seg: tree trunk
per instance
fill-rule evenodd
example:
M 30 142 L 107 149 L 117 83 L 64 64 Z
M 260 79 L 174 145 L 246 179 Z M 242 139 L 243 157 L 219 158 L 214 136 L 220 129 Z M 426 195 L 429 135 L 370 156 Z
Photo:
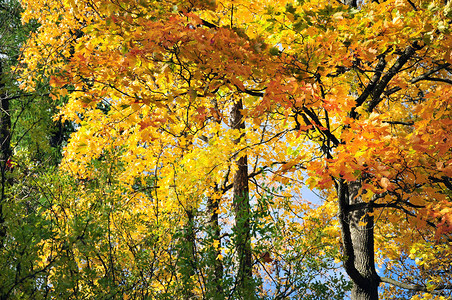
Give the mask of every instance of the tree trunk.
M 250 235 L 250 208 L 249 197 L 248 174 L 247 156 L 242 156 L 236 161 L 237 169 L 233 179 L 233 201 L 235 213 L 235 230 L 236 246 L 239 263 L 239 267 L 237 277 L 237 285 L 240 296 L 246 299 L 251 299 L 253 294 L 252 281 L 252 259 Z M 245 125 L 241 111 L 244 105 L 240 99 L 233 106 L 231 114 L 231 127 L 235 129 L 245 130 Z M 238 139 L 235 143 L 239 143 Z
M 0 144 L 0 168 L 1 176 L 0 205 L 0 248 L 4 248 L 4 240 L 6 236 L 6 229 L 4 224 L 5 220 L 4 211 L 6 188 L 7 181 L 6 178 L 6 173 L 8 169 L 8 161 L 10 158 L 12 152 L 10 142 L 11 144 L 11 126 L 10 105 L 9 101 L 8 96 L 5 92 L 5 85 L 3 82 L 3 77 L 4 73 L 2 61 L 0 59 Z
M 342 239 L 345 257 L 344 267 L 347 273 L 352 280 L 353 284 L 351 296 L 351 300 L 378 300 L 378 288 L 380 279 L 375 270 L 374 251 L 374 217 L 368 214 L 372 212 L 371 204 L 365 203 L 359 193 L 362 186 L 360 181 L 346 182 L 341 178 L 337 184 L 337 190 L 339 206 L 338 216 L 341 227 Z M 357 0 L 344 0 L 344 4 L 357 8 Z
M 347 0 L 343 1 L 344 4 L 355 8 L 357 7 L 357 0 Z
M 380 279 L 375 270 L 374 253 L 374 218 L 368 214 L 373 212 L 370 204 L 364 202 L 358 194 L 362 184 L 358 181 L 346 183 L 342 178 L 337 182 L 337 189 L 339 204 L 339 208 L 338 217 L 340 222 L 342 234 L 342 240 L 345 257 L 344 266 L 347 273 L 352 280 L 353 284 L 351 300 L 378 300 L 378 288 Z
M 221 230 L 220 232 L 218 209 L 219 211 L 219 200 L 208 198 L 207 203 L 207 209 L 209 217 L 209 222 L 208 227 L 209 232 L 212 242 L 217 241 L 219 242 L 218 248 L 214 249 L 210 252 L 209 263 L 211 262 L 212 264 L 209 271 L 208 278 L 208 299 L 224 299 L 224 294 L 222 282 L 223 274 L 223 266 L 222 262 L 218 257 L 221 253 L 221 248 L 220 250 L 221 242 L 220 238 Z
M 187 300 L 194 299 L 195 295 L 193 292 L 194 283 L 192 282 L 192 278 L 195 273 L 196 264 L 195 249 L 194 213 L 189 207 L 186 211 L 187 221 L 183 229 L 182 236 L 179 247 L 180 254 L 179 263 L 180 263 L 179 270 L 181 274 L 182 294 L 182 299 Z

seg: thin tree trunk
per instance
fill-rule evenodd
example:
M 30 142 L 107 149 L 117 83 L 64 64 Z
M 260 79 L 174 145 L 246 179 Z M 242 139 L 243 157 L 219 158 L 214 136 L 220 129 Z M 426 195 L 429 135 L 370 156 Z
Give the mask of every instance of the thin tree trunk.
M 209 197 L 207 200 L 208 228 L 208 233 L 210 236 L 210 241 L 213 243 L 218 243 L 216 249 L 214 246 L 208 254 L 208 261 L 209 265 L 208 268 L 207 291 L 207 299 L 225 299 L 223 281 L 224 269 L 222 260 L 218 258 L 221 256 L 221 229 L 219 223 L 219 219 L 220 199 Z M 221 124 L 221 119 L 219 116 L 218 103 L 214 98 L 212 102 L 214 109 L 218 114 L 213 118 L 217 124 Z M 218 188 L 214 187 L 215 192 L 218 192 Z
M 371 205 L 363 201 L 359 194 L 361 183 L 357 181 L 348 183 L 341 179 L 337 184 L 339 207 L 338 217 L 340 222 L 342 234 L 342 239 L 345 257 L 344 266 L 353 283 L 351 298 L 353 300 L 378 300 L 378 288 L 380 279 L 375 270 L 374 253 L 374 218 L 368 214 L 372 212 Z
M 0 205 L 0 248 L 4 248 L 4 240 L 6 236 L 6 229 L 4 224 L 5 220 L 5 215 L 4 211 L 6 192 L 6 173 L 8 169 L 8 161 L 10 158 L 12 152 L 10 142 L 11 144 L 11 128 L 10 105 L 8 97 L 4 91 L 5 85 L 3 82 L 3 77 L 4 73 L 2 61 L 0 59 L 0 144 L 0 168 L 1 176 Z
M 219 200 L 208 198 L 207 207 L 209 218 L 208 230 L 212 241 L 218 241 L 218 248 L 211 251 L 209 259 L 209 262 L 212 262 L 212 266 L 210 266 L 210 270 L 208 286 L 208 299 L 224 299 L 224 293 L 222 281 L 223 277 L 223 266 L 222 261 L 217 257 L 222 254 L 220 248 L 221 244 L 220 235 L 221 233 L 219 223 L 219 215 L 218 213 L 220 202 Z
M 194 283 L 193 285 L 192 278 L 195 273 L 196 264 L 195 251 L 195 246 L 194 213 L 189 208 L 186 212 L 187 218 L 187 222 L 184 226 L 182 236 L 180 247 L 180 266 L 179 270 L 181 274 L 182 286 L 182 298 L 187 300 L 194 299 L 195 295 L 193 291 Z
M 237 170 L 233 179 L 233 201 L 235 213 L 235 224 L 236 246 L 239 263 L 237 285 L 240 296 L 247 299 L 251 299 L 253 294 L 252 287 L 252 261 L 250 229 L 250 212 L 247 156 L 245 155 L 236 160 Z M 245 130 L 245 125 L 241 111 L 243 108 L 243 104 L 241 99 L 234 104 L 231 113 L 231 128 Z M 236 143 L 240 142 L 237 139 Z

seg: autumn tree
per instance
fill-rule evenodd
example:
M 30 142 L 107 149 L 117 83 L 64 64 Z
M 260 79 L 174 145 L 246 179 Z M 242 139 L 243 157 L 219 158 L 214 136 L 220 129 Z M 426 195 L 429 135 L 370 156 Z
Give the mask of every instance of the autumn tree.
M 34 21 L 23 25 L 21 19 L 22 9 L 18 1 L 0 1 L 0 36 L 1 40 L 0 73 L 1 90 L 0 127 L 0 174 L 1 178 L 0 221 L 1 234 L 0 261 L 1 266 L 0 279 L 0 299 L 29 298 L 44 298 L 47 290 L 41 287 L 50 275 L 50 266 L 55 262 L 52 257 L 45 261 L 41 258 L 43 242 L 53 236 L 54 231 L 52 221 L 46 220 L 49 192 L 48 187 L 57 182 L 57 177 L 48 175 L 54 173 L 61 158 L 62 145 L 67 139 L 70 126 L 53 121 L 53 116 L 57 111 L 55 102 L 48 97 L 49 91 L 48 79 L 37 78 L 34 92 L 26 92 L 18 88 L 18 81 L 21 74 L 13 69 L 18 61 L 23 46 L 30 33 L 38 27 Z
M 434 276 L 433 269 L 422 284 L 402 284 L 390 278 L 379 277 L 375 269 L 375 237 L 381 258 L 390 269 L 405 253 L 414 258 L 413 241 L 443 244 L 441 254 L 449 244 L 447 213 L 450 193 L 448 189 L 449 171 L 442 166 L 443 161 L 449 161 L 450 145 L 446 137 L 449 133 L 447 109 L 441 110 L 442 118 L 431 118 L 418 112 L 428 108 L 434 116 L 437 103 L 447 106 L 450 77 L 450 39 L 445 21 L 449 16 L 449 8 L 436 3 L 419 3 L 385 2 L 381 4 L 369 3 L 357 10 L 343 7 L 320 9 L 315 13 L 305 13 L 298 7 L 290 6 L 287 10 L 296 33 L 306 33 L 325 46 L 312 48 L 309 42 L 303 45 L 307 57 L 301 59 L 300 67 L 292 64 L 297 73 L 310 71 L 312 75 L 306 74 L 317 86 L 318 101 L 323 103 L 321 109 L 303 104 L 298 113 L 306 126 L 310 126 L 320 135 L 316 138 L 325 159 L 314 163 L 315 168 L 310 172 L 313 187 L 335 188 L 337 196 L 338 212 L 345 258 L 344 267 L 354 283 L 352 299 L 378 299 L 378 285 L 383 282 L 412 290 L 435 291 L 435 286 L 442 291 L 450 287 L 448 274 Z M 383 241 L 389 242 L 388 233 L 398 245 L 389 256 Z M 363 28 L 363 32 L 341 31 L 342 26 L 349 28 Z M 426 131 L 426 123 L 431 130 L 431 121 L 440 127 L 439 131 Z M 405 234 L 397 234 L 400 224 L 404 224 Z M 426 142 L 425 147 L 418 144 L 417 137 Z M 283 45 L 285 49 L 293 48 L 293 42 Z M 438 205 L 442 207 L 443 215 L 438 215 Z M 387 231 L 389 225 L 394 231 Z M 343 100 L 339 103 L 338 94 Z M 305 24 L 314 24 L 306 28 Z
M 38 17 L 40 32 L 30 40 L 24 54 L 24 75 L 38 71 L 51 78 L 54 97 L 68 97 L 68 103 L 60 111 L 61 118 L 81 125 L 66 149 L 62 169 L 87 183 L 95 182 L 110 164 L 115 183 L 122 186 L 121 193 L 129 192 L 139 212 L 146 215 L 145 223 L 166 232 L 158 237 L 162 249 L 160 261 L 167 263 L 167 268 L 159 268 L 158 290 L 171 288 L 204 295 L 205 278 L 198 268 L 203 261 L 174 249 L 173 228 L 184 228 L 192 253 L 196 243 L 196 219 L 201 220 L 203 207 L 207 208 L 211 242 L 201 249 L 211 249 L 207 257 L 216 256 L 214 270 L 209 273 L 219 294 L 227 293 L 217 283 L 229 281 L 234 271 L 230 292 L 237 297 L 257 295 L 248 289 L 258 282 L 247 282 L 258 258 L 253 252 L 251 198 L 259 199 L 262 185 L 287 186 L 283 198 L 292 198 L 300 193 L 303 182 L 326 196 L 323 214 L 331 216 L 336 229 L 327 227 L 331 235 L 339 230 L 345 270 L 353 282 L 352 299 L 378 299 L 378 288 L 385 282 L 384 297 L 395 297 L 386 284 L 413 291 L 413 298 L 450 295 L 451 162 L 450 117 L 451 51 L 450 20 L 452 15 L 451 4 L 438 1 L 333 2 L 323 1 L 154 1 L 71 1 L 54 4 L 44 1 L 25 1 L 25 22 Z M 235 235 L 230 245 L 222 240 L 217 213 L 223 209 L 234 212 Z M 173 261 L 192 257 L 181 287 L 174 282 L 182 269 Z M 135 184 L 143 185 L 152 173 L 152 183 L 136 194 Z M 222 263 L 221 258 L 226 249 L 238 252 Z M 380 264 L 390 278 L 377 273 L 376 263 Z M 288 210 L 308 208 L 293 201 Z M 114 268 L 105 264 L 102 268 L 114 277 Z M 409 266 L 410 272 L 395 274 L 393 272 Z M 23 85 L 33 86 L 32 75 Z M 316 224 L 299 218 L 303 224 Z M 239 268 L 230 272 L 227 265 Z M 87 202 L 96 204 L 95 196 Z M 111 214 L 113 219 L 123 214 Z

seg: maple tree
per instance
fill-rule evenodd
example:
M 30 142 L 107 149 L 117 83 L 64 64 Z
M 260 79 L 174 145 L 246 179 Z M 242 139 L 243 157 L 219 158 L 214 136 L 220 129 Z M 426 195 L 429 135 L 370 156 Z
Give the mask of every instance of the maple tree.
M 144 269 L 129 270 L 120 264 L 139 260 L 140 238 L 155 236 L 152 250 L 144 261 L 159 261 L 159 266 L 142 275 L 148 287 L 166 296 L 177 292 L 189 298 L 195 295 L 224 295 L 232 290 L 236 297 L 253 298 L 259 289 L 256 262 L 263 261 L 261 270 L 267 270 L 264 264 L 301 250 L 286 240 L 301 226 L 304 238 L 309 226 L 318 227 L 308 219 L 328 216 L 321 231 L 330 233 L 332 239 L 318 251 L 340 259 L 353 284 L 351 299 L 378 299 L 378 287 L 384 284 L 381 296 L 444 299 L 451 291 L 450 263 L 451 255 L 451 120 L 450 116 L 452 45 L 450 30 L 452 7 L 450 2 L 389 0 L 384 2 L 278 1 L 60 1 L 24 1 L 24 22 L 35 18 L 42 25 L 24 49 L 22 87 L 32 89 L 36 72 L 50 78 L 54 96 L 68 99 L 58 116 L 80 125 L 66 148 L 61 168 L 84 183 L 70 211 L 60 206 L 68 225 L 83 214 L 87 227 L 92 216 L 84 207 L 97 207 L 97 213 L 107 219 L 97 229 L 109 236 L 104 245 L 88 249 L 75 248 L 74 261 L 90 274 L 88 294 L 102 286 L 101 277 L 114 286 L 122 271 L 138 276 Z M 260 249 L 252 237 L 262 238 L 278 211 L 306 214 L 293 221 L 279 245 Z M 261 224 L 254 216 L 266 186 L 283 187 L 281 200 L 267 207 Z M 289 202 L 302 192 L 303 183 L 323 193 L 326 199 L 321 209 L 312 209 L 307 203 Z M 331 252 L 339 234 L 344 256 Z M 227 226 L 232 229 L 230 243 L 222 236 Z M 376 262 L 389 277 L 377 274 Z M 102 179 L 111 190 L 100 189 Z M 107 249 L 106 253 L 96 253 L 96 248 Z M 408 289 L 407 295 L 393 287 Z M 201 230 L 200 224 L 207 224 L 206 231 Z

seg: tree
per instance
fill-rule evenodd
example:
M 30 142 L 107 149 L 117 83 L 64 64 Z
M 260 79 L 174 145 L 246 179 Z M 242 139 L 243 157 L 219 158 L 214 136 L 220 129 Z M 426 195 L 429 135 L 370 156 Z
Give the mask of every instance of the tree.
M 25 21 L 38 16 L 42 31 L 29 41 L 24 72 L 41 70 L 52 78 L 55 96 L 68 96 L 69 102 L 61 111 L 61 117 L 82 124 L 66 149 L 64 168 L 80 178 L 93 181 L 93 160 L 105 157 L 107 149 L 114 149 L 124 167 L 118 179 L 129 186 L 144 175 L 154 174 L 155 220 L 162 211 L 180 216 L 178 209 L 196 212 L 203 207 L 203 199 L 209 199 L 209 207 L 221 200 L 225 208 L 229 189 L 235 187 L 236 224 L 243 217 L 243 232 L 246 238 L 248 201 L 237 202 L 241 194 L 246 201 L 247 187 L 254 196 L 262 184 L 291 184 L 288 194 L 294 195 L 299 187 L 294 182 L 306 181 L 313 189 L 323 190 L 328 197 L 326 214 L 337 214 L 344 254 L 344 267 L 353 282 L 352 299 L 376 299 L 382 282 L 415 291 L 450 294 L 450 236 L 451 152 L 450 129 L 451 39 L 450 34 L 451 4 L 438 1 L 392 1 L 381 2 L 346 3 L 323 1 L 219 1 L 168 1 L 164 3 L 124 1 L 63 2 L 59 7 L 26 0 Z M 249 275 L 250 247 L 239 235 L 236 245 L 241 273 Z M 402 282 L 378 276 L 374 259 L 388 272 L 407 263 L 415 274 L 398 274 Z M 106 104 L 111 108 L 105 115 L 98 107 Z M 226 118 L 231 113 L 233 121 L 230 128 Z M 249 182 L 233 180 L 239 174 Z M 274 173 L 270 182 L 264 173 Z M 213 211 L 211 224 L 217 226 Z
M 52 237 L 54 232 L 52 221 L 46 219 L 48 204 L 48 187 L 57 182 L 56 178 L 48 175 L 54 172 L 61 157 L 61 148 L 70 126 L 53 121 L 52 117 L 57 112 L 56 105 L 48 96 L 48 82 L 40 80 L 33 93 L 21 91 L 18 86 L 20 74 L 14 71 L 14 67 L 17 63 L 24 43 L 30 33 L 37 28 L 37 23 L 21 24 L 22 9 L 18 1 L 0 1 L 0 35 L 1 39 L 0 54 L 0 156 L 0 180 L 1 184 L 0 203 L 0 263 L 1 267 L 0 278 L 0 299 L 24 298 L 45 298 L 46 289 L 41 287 L 50 275 L 50 266 L 55 262 L 52 258 L 42 261 L 42 242 Z
M 50 239 L 47 243 L 61 248 L 65 254 L 52 267 L 53 276 L 45 287 L 50 294 L 91 297 L 103 290 L 110 295 L 120 293 L 131 296 L 151 297 L 169 297 L 177 295 L 206 295 L 210 298 L 224 299 L 224 293 L 236 297 L 259 293 L 254 288 L 260 278 L 247 278 L 238 271 L 233 245 L 250 245 L 250 236 L 256 236 L 257 230 L 242 237 L 240 229 L 220 237 L 219 222 L 228 218 L 224 211 L 231 206 L 226 194 L 235 186 L 228 177 L 234 173 L 233 156 L 240 160 L 235 149 L 224 150 L 217 147 L 218 143 L 226 141 L 232 146 L 243 147 L 238 128 L 232 128 L 223 136 L 223 116 L 238 99 L 236 94 L 225 91 L 219 94 L 227 102 L 210 102 L 211 107 L 204 107 L 191 103 L 198 96 L 190 90 L 164 106 L 146 106 L 136 101 L 127 105 L 116 102 L 113 94 L 82 114 L 84 122 L 65 151 L 79 153 L 84 159 L 69 159 L 63 163 L 63 168 L 80 181 L 81 191 L 72 195 L 52 199 L 52 211 L 57 211 L 58 239 Z M 301 293 L 295 286 L 313 295 L 326 293 L 326 288 L 338 289 L 336 298 L 341 299 L 347 287 L 343 278 L 328 273 L 324 276 L 335 279 L 327 284 L 315 281 L 319 278 L 311 274 L 304 279 L 304 269 L 321 272 L 314 264 L 324 259 L 334 269 L 331 263 L 333 252 L 326 251 L 304 267 L 305 258 L 312 254 L 309 248 L 301 258 L 280 252 L 288 236 L 279 242 L 278 248 L 268 249 L 269 245 L 281 237 L 268 234 L 267 239 L 259 239 L 268 248 L 257 256 L 248 249 L 242 252 L 253 255 L 254 269 L 265 271 L 267 279 L 277 284 L 278 297 Z M 71 28 L 67 30 L 68 43 L 56 57 L 64 63 L 75 58 L 77 48 L 75 44 L 86 37 L 81 30 Z M 165 119 L 148 119 L 154 112 L 161 113 L 178 121 L 177 126 L 168 126 Z M 192 136 L 197 127 L 210 129 L 197 140 Z M 275 270 L 268 266 L 272 261 L 271 256 L 282 255 Z M 35 71 L 45 64 L 42 60 L 27 62 Z M 211 162 L 220 163 L 220 173 L 211 173 Z M 255 172 L 249 175 L 250 179 L 264 173 L 255 162 Z M 97 148 L 86 140 L 92 134 L 97 138 Z M 205 219 L 208 219 L 207 238 L 196 234 L 205 230 Z M 249 258 L 246 263 L 240 263 L 249 275 L 251 262 Z M 216 115 L 205 123 L 206 110 Z M 198 211 L 204 205 L 210 210 L 207 216 Z M 262 139 L 274 134 L 267 127 L 266 134 L 257 136 Z M 81 92 L 71 84 L 66 86 L 70 92 Z M 67 200 L 74 203 L 82 203 L 66 208 Z M 47 257 L 53 257 L 53 251 L 46 250 Z M 267 285 L 262 285 L 261 293 L 266 293 Z M 287 214 L 293 213 L 293 208 L 286 207 Z M 69 274 L 77 280 L 68 283 Z M 112 121 L 118 125 L 103 127 Z M 55 76 L 50 82 L 55 83 L 60 79 Z M 99 128 L 89 127 L 99 121 Z M 195 167 L 189 161 L 200 161 Z M 108 236 L 108 244 L 100 233 Z M 241 195 L 240 188 L 235 188 L 237 195 Z M 123 224 L 108 227 L 104 224 Z M 298 237 L 305 235 L 301 228 Z M 125 288 L 118 289 L 118 281 Z M 242 220 L 252 219 L 252 214 Z M 287 275 L 282 279 L 280 272 Z M 320 249 L 313 247 L 314 253 Z

